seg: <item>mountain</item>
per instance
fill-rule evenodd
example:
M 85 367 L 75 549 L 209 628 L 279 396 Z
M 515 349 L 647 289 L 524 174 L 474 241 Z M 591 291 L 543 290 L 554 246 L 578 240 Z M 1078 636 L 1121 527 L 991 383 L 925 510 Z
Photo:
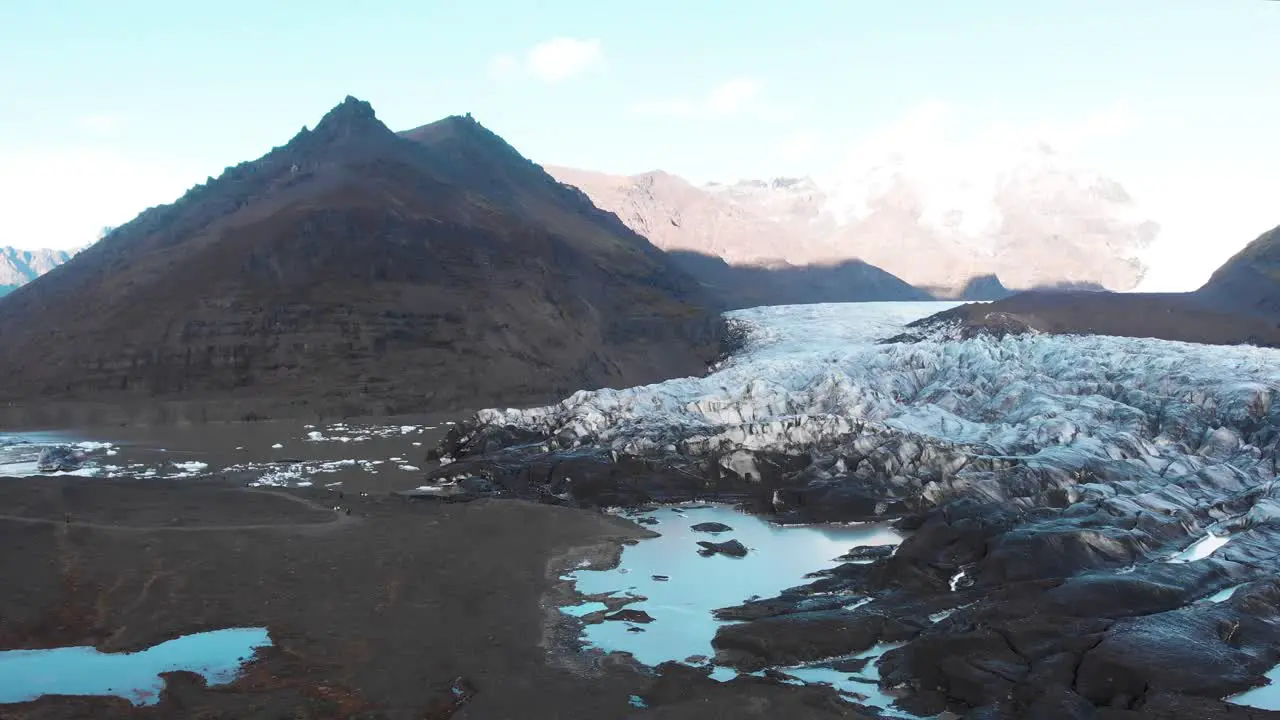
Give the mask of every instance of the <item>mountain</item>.
M 993 274 L 1012 290 L 1095 285 L 1118 292 L 1135 288 L 1145 272 L 1137 256 L 1157 238 L 1160 226 L 1148 218 L 1118 181 L 1079 167 L 1042 144 L 986 159 L 939 165 L 924 157 L 896 154 L 833 186 L 823 210 L 832 216 L 837 228 L 828 238 L 831 247 L 885 268 L 913 284 L 941 294 L 953 293 L 975 276 Z
M 548 171 L 562 182 L 579 188 L 598 206 L 615 214 L 629 227 L 669 253 L 676 262 L 730 308 L 821 302 L 931 299 L 929 295 L 883 270 L 852 258 L 825 258 L 820 244 L 807 233 L 765 215 L 728 197 L 699 188 L 678 177 L 658 170 L 634 176 L 617 176 L 563 167 L 549 167 Z
M 69 260 L 74 253 L 66 251 L 46 249 L 32 250 L 23 250 L 11 247 L 0 247 L 0 296 L 6 295 L 18 287 L 27 283 Z
M 1220 267 L 1205 285 L 1196 292 L 1197 296 L 1211 305 L 1257 316 L 1280 322 L 1280 226 L 1261 235 Z
M 945 337 L 966 337 L 978 334 L 1006 335 L 1028 332 L 1077 335 L 1101 335 L 1150 338 L 1217 345 L 1245 344 L 1280 348 L 1280 226 L 1257 238 L 1219 268 L 1202 288 L 1190 293 L 1023 292 L 991 303 L 962 305 L 911 324 L 923 332 L 941 331 Z M 905 335 L 895 340 L 910 340 L 924 335 Z
M 613 176 L 566 168 L 549 168 L 561 181 L 578 186 L 600 206 L 616 212 L 623 221 L 661 247 L 718 256 L 733 266 L 780 260 L 794 266 L 829 265 L 858 260 L 941 297 L 988 298 L 992 277 L 1012 290 L 1088 286 L 1129 291 L 1141 280 L 1144 269 L 1137 256 L 1158 236 L 1159 226 L 1147 218 L 1122 185 L 1107 177 L 1077 167 L 1046 146 L 1040 145 L 979 163 L 939 165 L 909 154 L 891 153 L 885 158 L 871 158 L 856 175 L 823 184 L 805 176 L 695 185 L 660 170 L 633 176 Z M 976 280 L 987 295 L 965 294 Z
M 68 262 L 11 294 L 0 306 L 0 400 L 25 421 L 37 421 L 42 408 L 63 408 L 58 424 L 117 419 L 171 420 L 407 412 L 522 403 L 558 398 L 583 387 L 624 386 L 702 372 L 717 353 L 722 327 L 714 300 L 658 249 L 572 188 L 562 185 L 470 117 L 451 117 L 398 136 L 377 120 L 369 104 L 349 97 L 309 131 L 305 128 L 285 145 L 191 189 L 175 203 L 147 210 Z

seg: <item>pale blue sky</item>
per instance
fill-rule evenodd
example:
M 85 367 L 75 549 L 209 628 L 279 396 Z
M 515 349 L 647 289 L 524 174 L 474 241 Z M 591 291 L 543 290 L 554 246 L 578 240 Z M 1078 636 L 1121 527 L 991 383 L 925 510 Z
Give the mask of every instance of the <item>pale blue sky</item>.
M 1183 207 L 1205 187 L 1272 182 L 1243 192 L 1278 198 L 1273 169 L 1280 165 L 1280 62 L 1273 43 L 1280 34 L 1280 3 L 1261 0 L 970 0 L 621 1 L 211 2 L 8 0 L 0 5 L 0 167 L 0 244 L 70 246 L 92 240 L 93 228 L 126 220 L 147 205 L 170 201 L 187 187 L 285 141 L 349 93 L 370 101 L 385 124 L 400 130 L 468 110 L 536 162 L 629 173 L 660 168 L 698 180 L 804 173 L 833 176 L 846 171 L 851 147 L 892 130 L 916 108 L 929 103 L 948 105 L 947 141 L 962 142 L 996 124 L 1031 133 L 1048 124 L 1083 137 L 1078 154 L 1127 184 L 1151 188 L 1153 202 Z M 573 40 L 543 53 L 530 68 L 530 49 L 559 37 Z

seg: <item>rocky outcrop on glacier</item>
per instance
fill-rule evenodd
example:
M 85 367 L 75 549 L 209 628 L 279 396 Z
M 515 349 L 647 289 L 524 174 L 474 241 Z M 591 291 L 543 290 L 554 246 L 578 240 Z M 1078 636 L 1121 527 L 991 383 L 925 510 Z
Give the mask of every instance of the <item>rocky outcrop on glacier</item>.
M 901 691 L 900 708 L 926 717 L 946 709 L 980 718 L 1261 717 L 1224 699 L 1260 684 L 1280 659 L 1280 491 L 1275 485 L 1280 429 L 1280 351 L 1248 346 L 1225 347 L 1095 335 L 1070 337 L 1028 332 L 962 337 L 942 332 L 908 342 L 876 342 L 902 333 L 908 322 L 946 307 L 934 303 L 761 308 L 729 314 L 746 341 L 710 375 L 635 388 L 577 393 L 556 405 L 532 409 L 483 411 L 445 440 L 436 481 L 483 493 L 586 506 L 633 506 L 657 501 L 728 500 L 784 523 L 891 520 L 907 539 L 892 553 L 849 550 L 842 565 L 814 575 L 810 584 L 718 611 L 725 624 L 715 637 L 716 663 L 746 671 L 835 662 L 891 642 L 878 665 L 882 686 Z

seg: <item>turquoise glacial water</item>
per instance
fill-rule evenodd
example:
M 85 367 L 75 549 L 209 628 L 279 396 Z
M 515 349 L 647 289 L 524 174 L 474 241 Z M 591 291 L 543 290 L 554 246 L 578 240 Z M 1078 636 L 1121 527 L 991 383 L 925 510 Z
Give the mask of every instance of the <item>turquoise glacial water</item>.
M 243 664 L 251 658 L 256 648 L 271 645 L 266 628 L 233 628 L 188 635 L 134 653 L 103 653 L 91 647 L 69 647 L 40 650 L 22 650 L 0 651 L 0 704 L 32 701 L 43 695 L 119 696 L 137 705 L 149 705 L 157 702 L 164 683 L 159 673 L 178 671 L 190 671 L 202 675 L 210 685 L 226 684 L 235 679 Z

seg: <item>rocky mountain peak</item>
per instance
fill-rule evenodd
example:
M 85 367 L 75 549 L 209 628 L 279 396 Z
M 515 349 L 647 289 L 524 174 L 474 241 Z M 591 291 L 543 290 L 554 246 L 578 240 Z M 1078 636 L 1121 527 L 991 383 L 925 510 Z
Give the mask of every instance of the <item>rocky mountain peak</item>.
M 347 96 L 344 100 L 325 114 L 316 127 L 314 133 L 322 135 L 331 135 L 335 136 L 352 134 L 372 127 L 385 128 L 377 118 L 374 110 L 368 102 L 360 100 L 352 96 Z
M 344 100 L 325 114 L 312 131 L 303 129 L 286 147 L 292 151 L 310 155 L 323 152 L 329 148 L 353 145 L 367 146 L 386 142 L 390 138 L 394 138 L 394 133 L 378 120 L 371 104 L 348 95 Z

